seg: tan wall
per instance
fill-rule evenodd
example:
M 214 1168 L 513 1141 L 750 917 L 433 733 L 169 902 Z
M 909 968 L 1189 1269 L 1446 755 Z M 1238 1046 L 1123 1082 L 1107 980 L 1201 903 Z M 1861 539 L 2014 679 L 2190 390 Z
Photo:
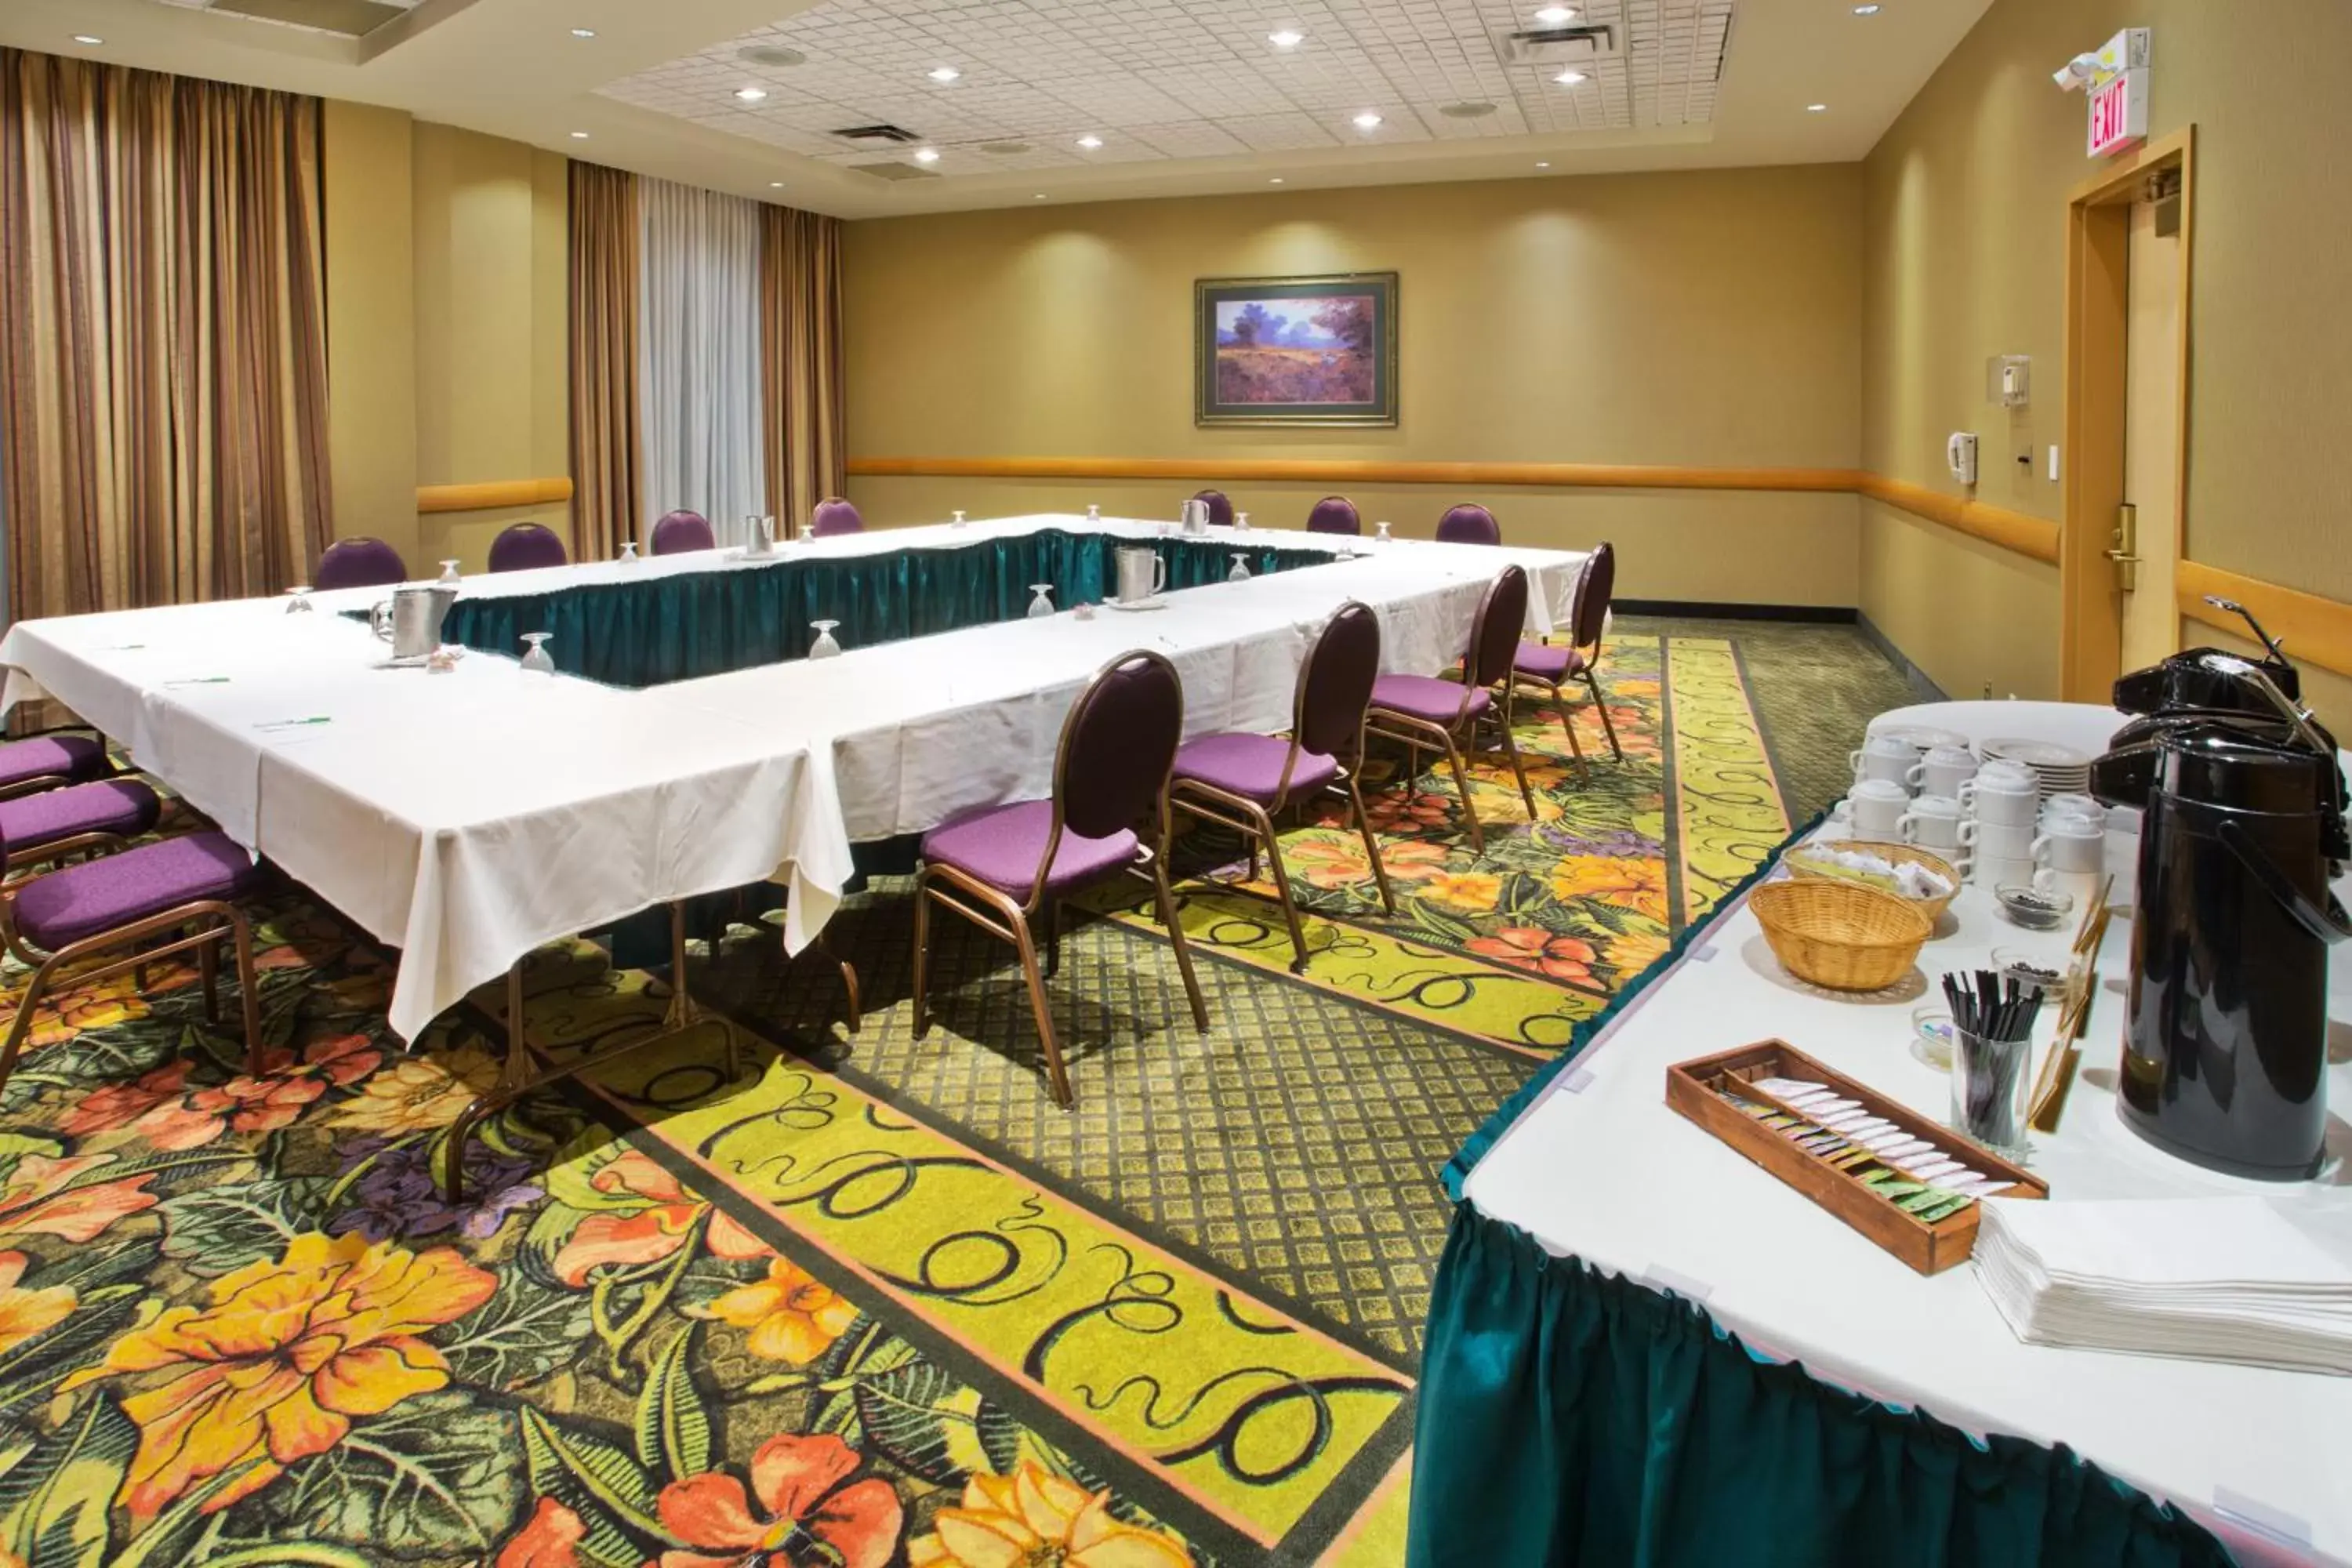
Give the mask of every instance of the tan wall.
M 2200 136 L 2192 313 L 2193 357 L 2187 544 L 2190 558 L 2333 597 L 2352 599 L 2352 553 L 2343 531 L 2352 480 L 2336 458 L 2345 408 L 2352 406 L 2352 333 L 2339 300 L 2352 230 L 2329 179 L 2352 137 L 2352 100 L 2335 78 L 2352 51 L 2352 7 L 2338 0 L 2265 0 L 2258 6 L 2191 0 L 1998 0 L 1867 159 L 1864 466 L 1949 492 L 1942 446 L 1950 431 L 1973 428 L 1985 437 L 1979 500 L 2055 519 L 2063 509 L 2039 454 L 2063 437 L 2063 215 L 2070 192 L 2099 168 L 2084 154 L 2084 103 L 2049 80 L 2061 63 L 2127 25 L 2155 28 L 2150 130 L 2159 136 L 2193 122 Z M 2022 562 L 1996 568 L 1973 542 L 1881 507 L 1864 506 L 1861 546 L 1863 610 L 1949 691 L 2056 695 L 2059 608 L 2056 569 Z M 1997 353 L 2034 356 L 2035 405 L 2019 419 L 1984 400 L 1985 360 Z M 1984 612 L 1955 617 L 1945 607 L 1955 593 Z
M 1858 425 L 1860 199 L 1858 170 L 1851 166 L 1517 182 L 1113 204 L 856 223 L 846 230 L 849 447 L 855 457 L 1206 457 L 1853 467 Z M 1425 533 L 1455 500 L 1486 500 L 1515 541 L 1581 544 L 1613 536 L 1621 551 L 1620 591 L 1631 596 L 1843 605 L 1855 603 L 1856 501 L 1845 495 L 1500 490 L 1473 497 L 1422 486 L 1354 492 L 1368 515 L 1392 517 L 1401 533 Z M 1195 278 L 1394 269 L 1401 273 L 1401 428 L 1328 431 L 1201 429 L 1192 423 L 1192 303 Z M 1100 502 L 1109 510 L 1170 516 L 1191 485 L 853 479 L 852 494 L 878 523 Z M 1319 490 L 1307 486 L 1226 486 L 1258 518 L 1297 524 Z
M 417 463 L 412 219 L 412 120 L 408 113 L 330 100 L 324 106 L 324 160 L 330 393 L 330 448 L 337 533 L 342 537 L 371 535 L 385 539 L 413 562 L 417 553 Z
M 566 505 L 419 516 L 415 504 L 418 486 L 568 476 L 567 161 L 560 155 L 383 110 L 330 102 L 326 124 L 331 443 L 341 535 L 372 533 L 393 542 L 419 575 L 446 557 L 478 571 L 496 531 L 516 520 L 534 519 L 569 535 Z

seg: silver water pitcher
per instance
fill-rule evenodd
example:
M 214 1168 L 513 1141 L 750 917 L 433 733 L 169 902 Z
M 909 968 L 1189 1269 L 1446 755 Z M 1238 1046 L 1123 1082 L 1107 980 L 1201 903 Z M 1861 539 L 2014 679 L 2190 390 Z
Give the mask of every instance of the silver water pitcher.
M 433 585 L 399 587 L 390 600 L 376 604 L 370 612 L 371 626 L 378 637 L 392 644 L 394 663 L 423 662 L 440 646 L 444 618 L 457 596 L 456 588 Z
M 1183 502 L 1181 516 L 1181 531 L 1187 537 L 1202 537 L 1207 534 L 1211 526 L 1211 517 L 1208 502 L 1198 499 L 1192 499 Z
M 1157 597 L 1165 587 L 1166 563 L 1153 549 L 1139 546 L 1120 547 L 1116 552 L 1117 597 L 1123 604 L 1142 603 Z

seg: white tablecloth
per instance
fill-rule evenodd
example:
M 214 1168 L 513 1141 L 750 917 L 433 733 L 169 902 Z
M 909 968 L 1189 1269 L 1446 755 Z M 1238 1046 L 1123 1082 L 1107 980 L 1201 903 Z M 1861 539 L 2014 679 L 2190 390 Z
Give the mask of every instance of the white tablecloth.
M 1184 678 L 1187 732 L 1286 727 L 1306 633 L 1349 597 L 1373 605 L 1383 624 L 1385 668 L 1429 672 L 1459 657 L 1479 591 L 1506 560 L 1529 568 L 1531 631 L 1564 627 L 1582 554 L 1397 541 L 1349 562 L 1170 595 L 1165 609 L 1005 623 L 635 691 L 525 674 L 510 659 L 474 655 L 449 674 L 382 668 L 385 647 L 342 613 L 384 597 L 382 588 L 316 595 L 314 614 L 287 615 L 281 601 L 244 601 L 17 623 L 0 644 L 9 679 L 0 705 L 51 695 L 127 746 L 133 760 L 381 940 L 403 949 L 389 1018 L 404 1037 L 536 945 L 654 904 L 774 876 L 791 886 L 787 942 L 797 951 L 824 926 L 852 874 L 850 844 L 923 830 L 966 808 L 1046 794 L 1062 715 L 1094 668 L 1138 646 L 1167 652 Z M 1154 538 L 1153 524 L 1039 516 L 849 536 L 791 549 L 829 555 L 956 545 L 1052 526 Z M 501 595 L 642 574 L 747 569 L 719 552 L 469 579 L 464 593 Z M 1349 541 L 1254 530 L 1252 540 L 1328 550 Z
M 1668 1066 L 1774 1036 L 1940 1120 L 1948 1113 L 1948 1079 L 1908 1053 L 1910 1011 L 1939 996 L 1864 1003 L 1802 989 L 1781 972 L 1745 902 L 1729 911 L 1501 1139 L 1472 1173 L 1465 1193 L 1481 1213 L 1528 1230 L 1548 1250 L 1702 1299 L 1708 1312 L 1764 1352 L 1801 1362 L 1819 1377 L 1927 1412 L 1969 1430 L 2064 1443 L 2110 1472 L 2191 1512 L 2241 1546 L 2302 1537 L 2323 1560 L 2352 1562 L 2352 1491 L 2342 1484 L 2352 1439 L 2352 1379 L 2021 1344 L 1965 1266 L 1924 1279 L 1664 1105 Z M 2252 1193 L 2352 1219 L 2352 1062 L 2330 1069 L 2332 1169 L 2316 1182 L 2284 1186 L 2223 1178 L 2156 1151 L 2121 1123 L 2113 1093 L 2121 1036 L 2129 925 L 2112 921 L 2100 963 L 2108 987 L 2093 1012 L 2080 1073 L 2057 1136 L 2036 1136 L 2032 1165 L 2052 1184 L 2053 1201 Z M 1903 720 L 1951 727 L 1973 740 L 2027 735 L 2096 749 L 2121 717 L 2102 708 L 1990 702 L 1903 710 Z M 2002 920 L 1988 896 L 1969 887 L 1920 960 L 1926 976 L 1985 963 L 1994 945 L 2063 960 L 2072 932 L 2028 933 Z M 2338 1032 L 2352 1028 L 2352 953 L 2339 948 L 2331 973 L 2330 1015 Z

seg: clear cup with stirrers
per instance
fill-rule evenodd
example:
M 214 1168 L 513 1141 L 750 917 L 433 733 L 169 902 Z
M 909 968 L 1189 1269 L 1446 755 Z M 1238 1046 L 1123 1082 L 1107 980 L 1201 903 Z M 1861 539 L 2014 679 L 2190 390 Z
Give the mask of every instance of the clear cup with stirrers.
M 2043 1000 L 2042 988 L 1989 970 L 1944 977 L 1944 988 L 1952 1010 L 1951 1122 L 1965 1136 L 2004 1156 L 2021 1161 L 2027 1152 L 2032 1029 Z
M 285 589 L 285 611 L 289 614 L 311 612 L 314 608 L 309 597 L 310 589 L 309 584 L 296 584 Z
M 1246 552 L 1234 552 L 1231 555 L 1233 564 L 1226 580 L 1230 583 L 1238 583 L 1249 581 L 1252 575 L 1246 565 Z
M 1026 618 L 1045 618 L 1053 616 L 1056 613 L 1052 598 L 1053 584 L 1032 584 L 1030 587 L 1034 596 L 1026 611 Z
M 443 584 L 457 584 L 462 581 L 459 570 L 460 562 L 456 559 L 440 561 L 442 570 L 437 581 Z
M 836 620 L 826 619 L 811 622 L 812 627 L 817 634 L 811 646 L 808 656 L 812 660 L 838 657 L 844 650 L 832 633 L 840 623 Z
M 556 672 L 556 668 L 545 647 L 552 634 L 544 631 L 522 634 L 522 640 L 529 646 L 520 661 L 520 668 L 527 672 L 552 677 Z

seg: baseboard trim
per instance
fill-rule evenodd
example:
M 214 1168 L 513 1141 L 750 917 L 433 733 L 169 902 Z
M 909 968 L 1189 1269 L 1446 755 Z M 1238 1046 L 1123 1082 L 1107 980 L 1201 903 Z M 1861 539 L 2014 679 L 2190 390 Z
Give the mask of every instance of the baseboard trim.
M 1612 600 L 1612 609 L 1619 614 L 1656 616 L 1852 625 L 1856 622 L 1859 612 L 1852 606 L 1807 605 L 1633 599 L 1619 597 Z
M 1922 702 L 1942 702 L 1952 700 L 1922 668 L 1912 660 L 1865 615 L 1856 611 L 1855 620 L 1859 630 L 1903 675 Z

